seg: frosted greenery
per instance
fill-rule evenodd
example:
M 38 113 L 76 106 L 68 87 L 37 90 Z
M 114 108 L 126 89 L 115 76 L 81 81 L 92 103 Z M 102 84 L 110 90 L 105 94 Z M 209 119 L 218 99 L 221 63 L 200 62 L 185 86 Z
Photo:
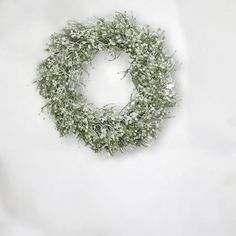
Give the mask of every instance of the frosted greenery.
M 126 148 L 137 146 L 144 146 L 158 135 L 163 120 L 169 117 L 169 115 L 176 103 L 174 88 L 174 82 L 171 77 L 171 73 L 174 69 L 174 60 L 165 50 L 163 31 L 159 29 L 156 31 L 151 30 L 149 26 L 140 26 L 133 17 L 123 13 L 117 12 L 112 19 L 95 18 L 93 22 L 87 24 L 83 24 L 76 22 L 68 22 L 67 26 L 58 33 L 54 33 L 51 37 L 46 50 L 49 56 L 38 66 L 38 73 L 37 86 L 41 95 L 46 99 L 46 103 L 44 107 L 55 120 L 57 130 L 59 131 L 61 136 L 70 135 L 75 136 L 78 140 L 82 140 L 96 152 L 104 151 L 112 154 L 116 152 L 122 151 Z M 126 52 L 130 58 L 130 65 L 124 73 L 124 77 L 128 74 L 130 74 L 136 90 L 132 94 L 129 103 L 123 109 L 119 110 L 114 106 L 109 105 L 99 108 L 88 102 L 82 91 L 84 84 L 81 79 L 84 73 L 89 73 L 85 70 L 99 51 L 107 51 L 114 59 L 118 57 L 121 52 Z

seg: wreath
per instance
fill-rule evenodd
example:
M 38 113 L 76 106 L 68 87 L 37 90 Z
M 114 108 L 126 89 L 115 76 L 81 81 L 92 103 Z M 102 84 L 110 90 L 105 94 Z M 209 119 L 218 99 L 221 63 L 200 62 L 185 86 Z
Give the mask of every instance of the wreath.
M 175 63 L 172 55 L 169 55 L 166 51 L 164 43 L 165 39 L 161 28 L 156 31 L 151 30 L 149 26 L 142 26 L 138 25 L 135 18 L 124 13 L 117 12 L 112 19 L 96 18 L 92 23 L 84 24 L 72 21 L 68 22 L 66 27 L 59 32 L 52 35 L 46 49 L 49 55 L 46 59 L 42 61 L 38 68 L 37 88 L 39 89 L 39 93 L 46 99 L 46 103 L 44 107 L 55 120 L 57 130 L 59 131 L 61 136 L 70 135 L 74 135 L 78 140 L 82 140 L 96 152 L 105 151 L 111 154 L 122 151 L 128 147 L 141 146 L 146 146 L 152 139 L 157 137 L 162 123 L 169 115 L 176 103 L 176 97 L 174 89 L 174 82 L 171 76 Z M 92 63 L 93 58 L 99 51 L 106 51 L 116 59 L 122 51 L 129 55 L 131 61 L 129 67 L 125 70 L 124 75 L 130 74 L 135 88 L 127 105 L 119 111 L 115 106 L 109 105 L 99 108 L 88 102 L 82 91 L 84 84 L 81 79 L 86 70 L 86 66 Z

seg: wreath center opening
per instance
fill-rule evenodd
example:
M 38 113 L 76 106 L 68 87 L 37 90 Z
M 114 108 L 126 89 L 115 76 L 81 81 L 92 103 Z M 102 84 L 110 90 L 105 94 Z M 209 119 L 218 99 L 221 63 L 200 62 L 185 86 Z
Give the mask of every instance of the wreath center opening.
M 93 104 L 98 107 L 101 107 L 108 104 L 113 104 L 120 109 L 126 105 L 129 101 L 134 88 L 130 74 L 125 75 L 125 71 L 129 66 L 131 60 L 128 54 L 124 52 L 121 53 L 118 58 L 114 59 L 108 52 L 99 52 L 95 57 L 92 62 L 92 66 L 88 67 L 89 76 L 84 78 L 84 83 L 86 83 L 86 87 L 83 94 L 87 97 L 88 102 L 94 103 Z

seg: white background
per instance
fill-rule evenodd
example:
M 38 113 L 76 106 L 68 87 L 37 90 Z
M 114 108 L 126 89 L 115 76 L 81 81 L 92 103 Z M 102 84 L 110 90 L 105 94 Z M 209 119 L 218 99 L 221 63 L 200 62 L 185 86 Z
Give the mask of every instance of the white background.
M 202 1 L 178 0 L 131 0 L 127 1 L 103 0 L 99 1 L 91 0 L 43 0 L 39 1 L 25 0 L 0 0 L 0 175 L 0 236 L 128 236 L 234 236 L 236 232 L 236 113 L 235 79 L 236 0 L 208 0 Z M 51 119 L 45 115 L 39 114 L 44 102 L 32 83 L 35 78 L 37 65 L 45 56 L 44 47 L 51 33 L 60 29 L 70 19 L 86 22 L 92 16 L 111 16 L 115 10 L 126 10 L 133 13 L 140 23 L 149 24 L 154 28 L 165 28 L 168 45 L 171 51 L 177 50 L 176 57 L 182 64 L 175 76 L 182 100 L 175 113 L 175 118 L 168 121 L 159 139 L 148 149 L 140 149 L 110 158 L 103 155 L 94 154 L 90 149 L 70 138 L 60 138 Z M 116 73 L 126 66 L 125 59 L 117 62 L 105 62 L 102 56 L 97 61 L 88 82 L 87 93 L 90 99 L 100 105 L 110 101 L 123 105 L 127 100 L 133 84 L 128 80 L 120 80 Z

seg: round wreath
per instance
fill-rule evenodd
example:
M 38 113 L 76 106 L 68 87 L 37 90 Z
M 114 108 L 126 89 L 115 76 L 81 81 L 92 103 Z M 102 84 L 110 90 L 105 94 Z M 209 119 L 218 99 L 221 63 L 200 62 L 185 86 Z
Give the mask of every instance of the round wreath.
M 174 82 L 170 75 L 174 68 L 174 58 L 165 51 L 163 30 L 152 31 L 149 26 L 139 26 L 136 22 L 135 18 L 124 13 L 117 12 L 111 20 L 96 17 L 96 21 L 88 24 L 83 24 L 76 22 L 68 22 L 67 26 L 60 32 L 52 34 L 46 50 L 50 54 L 39 66 L 38 70 L 39 74 L 37 81 L 37 85 L 40 93 L 46 100 L 45 106 L 50 114 L 54 117 L 57 129 L 62 137 L 71 134 L 82 140 L 96 152 L 105 151 L 111 154 L 118 151 L 122 151 L 127 147 L 146 145 L 151 140 L 156 137 L 160 129 L 160 126 L 163 120 L 168 117 L 176 103 L 176 98 L 174 90 Z M 136 90 L 132 94 L 129 102 L 123 109 L 119 110 L 116 107 L 109 105 L 99 108 L 88 102 L 86 98 L 81 91 L 83 84 L 80 78 L 86 70 L 86 65 L 90 64 L 94 57 L 100 51 L 106 51 L 115 58 L 122 52 L 127 53 L 131 59 L 129 68 L 123 74 L 130 74 Z

